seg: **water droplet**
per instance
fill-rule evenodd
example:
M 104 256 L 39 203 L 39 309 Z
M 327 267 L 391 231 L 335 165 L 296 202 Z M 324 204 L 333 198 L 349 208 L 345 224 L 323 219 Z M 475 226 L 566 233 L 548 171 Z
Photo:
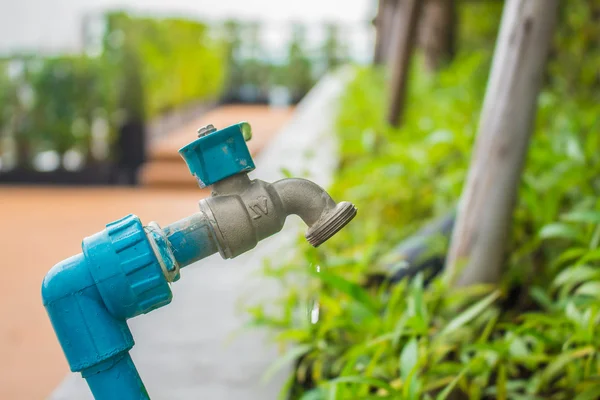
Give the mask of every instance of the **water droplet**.
M 308 310 L 308 314 L 309 320 L 311 324 L 315 324 L 318 323 L 320 314 L 320 305 L 318 297 L 318 295 L 316 295 L 311 299 L 309 301 Z M 316 265 L 315 268 L 316 273 L 320 273 L 322 268 L 318 265 Z

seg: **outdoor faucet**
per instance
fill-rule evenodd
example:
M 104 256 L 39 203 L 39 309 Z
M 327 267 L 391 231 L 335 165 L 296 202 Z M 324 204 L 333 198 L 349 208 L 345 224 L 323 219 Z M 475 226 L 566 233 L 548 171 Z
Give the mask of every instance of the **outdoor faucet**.
M 249 123 L 244 122 L 219 130 L 209 125 L 198 131 L 198 139 L 178 150 L 201 187 L 212 186 L 212 196 L 200 201 L 200 211 L 162 229 L 153 221 L 145 227 L 137 216 L 130 215 L 107 225 L 105 230 L 83 239 L 82 252 L 55 265 L 48 273 L 42 283 L 43 302 L 72 372 L 81 372 L 96 400 L 150 399 L 129 353 L 135 342 L 125 320 L 169 304 L 172 298 L 170 284 L 180 279 L 180 269 L 217 252 L 226 259 L 235 257 L 255 247 L 259 241 L 281 231 L 287 215 L 296 214 L 309 226 L 305 237 L 315 248 L 330 238 L 355 217 L 357 210 L 350 202 L 335 203 L 326 191 L 316 184 L 304 179 L 290 178 L 271 183 L 250 179 L 247 174 L 256 167 L 245 142 L 252 137 Z

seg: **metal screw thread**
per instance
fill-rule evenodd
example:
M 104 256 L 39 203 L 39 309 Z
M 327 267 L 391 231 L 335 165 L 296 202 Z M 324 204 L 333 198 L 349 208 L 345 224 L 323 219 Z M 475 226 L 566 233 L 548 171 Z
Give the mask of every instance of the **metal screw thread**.
M 307 232 L 305 236 L 307 240 L 312 246 L 317 247 L 333 236 L 355 217 L 357 213 L 357 209 L 352 203 L 346 202 L 340 202 L 331 212 L 319 221 L 312 227 Z

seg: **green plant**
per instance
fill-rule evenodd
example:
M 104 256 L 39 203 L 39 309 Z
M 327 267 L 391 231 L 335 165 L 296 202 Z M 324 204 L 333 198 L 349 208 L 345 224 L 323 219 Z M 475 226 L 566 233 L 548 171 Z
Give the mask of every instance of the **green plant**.
M 314 85 L 315 81 L 313 77 L 313 66 L 306 50 L 306 27 L 296 23 L 293 27 L 292 37 L 288 45 L 288 55 L 287 64 L 284 69 L 283 76 L 283 81 L 290 90 L 292 98 L 297 101 L 301 99 L 310 89 Z
M 121 96 L 123 106 L 135 115 L 145 115 L 150 118 L 169 110 L 196 100 L 212 101 L 217 99 L 222 90 L 227 70 L 225 44 L 211 37 L 208 26 L 203 23 L 190 20 L 173 18 L 150 18 L 140 17 L 121 12 L 107 13 L 107 28 L 104 40 L 104 57 L 122 74 L 116 77 L 119 87 L 126 88 Z
M 78 150 L 89 162 L 94 156 L 91 151 L 92 127 L 95 121 L 108 125 L 108 139 L 112 144 L 124 120 L 142 124 L 149 119 L 169 110 L 196 101 L 215 101 L 221 92 L 226 69 L 223 44 L 210 36 L 208 25 L 184 19 L 141 18 L 118 12 L 106 15 L 106 33 L 103 39 L 103 53 L 92 58 L 84 55 L 73 56 L 39 57 L 19 55 L 3 60 L 0 66 L 0 131 L 15 139 L 17 158 L 20 167 L 29 168 L 34 155 L 40 151 L 53 150 L 61 157 L 69 150 Z M 18 73 L 8 76 L 11 64 Z
M 324 27 L 325 29 L 325 39 L 322 46 L 322 51 L 324 59 L 324 63 L 327 69 L 333 69 L 349 61 L 347 45 L 342 38 L 343 36 L 339 25 L 332 23 L 326 23 Z
M 31 168 L 31 161 L 36 152 L 50 150 L 56 151 L 61 158 L 68 150 L 76 149 L 89 159 L 91 155 L 85 151 L 90 149 L 91 127 L 95 117 L 102 116 L 106 119 L 113 137 L 116 130 L 116 100 L 110 84 L 110 74 L 101 58 L 90 58 L 83 56 L 37 57 L 29 56 L 15 56 L 4 61 L 0 75 L 0 128 L 1 133 L 15 140 L 17 164 L 23 168 Z
M 6 62 L 0 61 L 0 131 L 1 131 L 8 118 L 6 110 L 8 106 L 10 99 L 10 91 L 12 90 L 10 82 L 8 78 L 8 74 Z
M 37 141 L 38 150 L 53 149 L 61 156 L 67 151 L 74 148 L 85 149 L 89 148 L 91 132 L 91 127 L 95 114 L 102 110 L 104 114 L 115 113 L 115 100 L 110 97 L 110 91 L 106 90 L 106 84 L 104 80 L 102 60 L 76 56 L 68 57 L 47 58 L 42 60 L 29 60 L 27 64 L 30 70 L 25 85 L 31 89 L 33 96 L 33 104 L 27 115 L 32 120 L 28 128 L 32 131 L 26 136 L 32 141 Z
M 413 68 L 405 125 L 397 130 L 384 124 L 385 81 L 382 71 L 360 70 L 342 98 L 336 125 L 341 151 L 340 167 L 331 191 L 335 198 L 351 199 L 359 208 L 358 218 L 320 249 L 306 249 L 284 266 L 266 265 L 265 274 L 285 286 L 284 294 L 266 307 L 258 305 L 250 309 L 254 325 L 270 327 L 276 341 L 291 349 L 282 360 L 300 360 L 286 387 L 296 399 L 351 399 L 362 398 L 429 399 L 463 398 L 476 399 L 594 399 L 600 396 L 599 296 L 600 224 L 600 164 L 597 107 L 599 97 L 597 84 L 589 80 L 587 85 L 563 85 L 560 78 L 571 74 L 564 62 L 581 53 L 570 20 L 587 7 L 583 1 L 564 11 L 556 39 L 561 57 L 552 57 L 547 85 L 540 97 L 538 117 L 516 207 L 507 259 L 507 273 L 499 289 L 480 286 L 457 291 L 446 287 L 441 276 L 424 289 L 421 277 L 392 286 L 364 287 L 365 277 L 394 245 L 417 230 L 427 219 L 442 215 L 455 206 L 465 177 L 489 67 L 490 50 L 465 50 L 437 76 L 428 76 Z M 320 317 L 315 324 L 307 314 L 318 303 Z M 588 44 L 589 59 L 594 61 L 598 48 Z M 578 72 L 573 82 L 582 81 Z

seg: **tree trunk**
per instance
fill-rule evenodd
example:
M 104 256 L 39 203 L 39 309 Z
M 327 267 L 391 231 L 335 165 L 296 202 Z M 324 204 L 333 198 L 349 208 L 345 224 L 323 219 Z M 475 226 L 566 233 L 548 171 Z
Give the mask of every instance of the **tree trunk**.
M 375 39 L 373 61 L 373 65 L 381 65 L 383 61 L 382 50 L 383 49 L 382 44 L 384 38 L 383 25 L 384 0 L 379 0 L 378 5 L 377 14 L 373 20 L 373 24 L 375 28 Z
M 456 0 L 427 0 L 425 3 L 419 34 L 419 45 L 423 50 L 425 58 L 425 67 L 430 72 L 435 72 L 445 63 L 451 60 L 455 53 L 455 49 L 456 13 Z
M 411 57 L 416 39 L 417 24 L 423 0 L 403 0 L 396 9 L 394 16 L 394 23 L 392 31 L 392 62 L 391 66 L 390 99 L 388 117 L 388 122 L 394 126 L 399 126 L 402 120 L 402 116 L 407 89 L 408 76 Z
M 504 254 L 522 169 L 535 119 L 537 97 L 541 87 L 556 17 L 558 0 L 506 0 L 500 30 L 480 121 L 478 134 L 466 184 L 463 190 L 446 266 L 447 277 L 454 286 L 464 286 L 479 283 L 497 283 L 501 276 Z
M 388 63 L 390 59 L 393 26 L 394 24 L 394 14 L 400 0 L 379 0 L 378 11 L 375 19 L 376 31 L 376 36 L 374 60 L 374 65 L 379 65 Z

